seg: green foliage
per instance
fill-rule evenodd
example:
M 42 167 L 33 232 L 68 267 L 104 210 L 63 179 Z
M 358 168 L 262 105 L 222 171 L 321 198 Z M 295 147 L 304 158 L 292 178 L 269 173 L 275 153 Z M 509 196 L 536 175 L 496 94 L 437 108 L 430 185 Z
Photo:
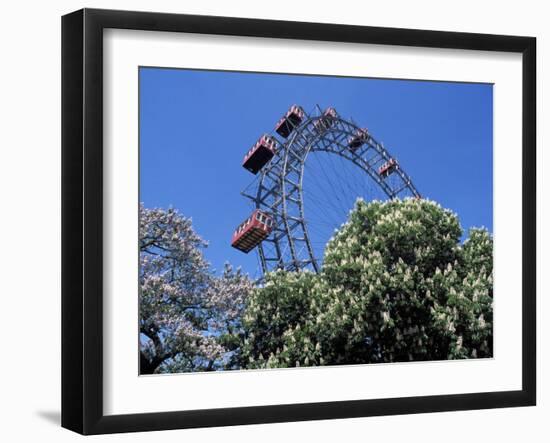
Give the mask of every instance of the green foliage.
M 462 231 L 456 215 L 431 201 L 409 199 L 400 201 L 366 203 L 359 200 L 346 223 L 327 244 L 322 273 L 278 271 L 267 276 L 264 286 L 256 289 L 249 298 L 243 319 L 244 333 L 241 360 L 242 367 L 257 368 L 472 358 L 492 356 L 492 237 L 485 229 L 472 229 L 464 245 L 459 244 Z

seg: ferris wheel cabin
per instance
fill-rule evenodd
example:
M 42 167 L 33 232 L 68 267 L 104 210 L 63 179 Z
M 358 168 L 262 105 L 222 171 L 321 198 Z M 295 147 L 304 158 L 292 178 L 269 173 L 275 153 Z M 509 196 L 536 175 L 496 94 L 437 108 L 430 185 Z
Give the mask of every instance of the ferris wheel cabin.
M 260 169 L 274 156 L 276 149 L 276 143 L 274 138 L 266 134 L 264 134 L 246 154 L 243 161 L 243 167 L 254 174 L 257 174 Z
M 304 117 L 304 112 L 302 108 L 297 105 L 293 105 L 278 122 L 275 127 L 275 131 L 282 137 L 287 138 L 294 129 L 297 126 L 301 123 Z
M 326 108 L 322 115 L 319 119 L 315 121 L 314 126 L 319 131 L 324 131 L 330 128 L 334 124 L 334 119 L 338 117 L 338 115 L 335 109 L 331 107 Z
M 390 158 L 389 161 L 385 162 L 378 170 L 379 175 L 383 178 L 386 178 L 391 174 L 398 168 L 398 164 L 396 160 L 394 158 Z
M 348 142 L 348 147 L 353 150 L 354 150 L 358 148 L 363 145 L 367 141 L 369 136 L 368 133 L 368 129 L 366 128 L 358 128 L 349 139 Z
M 273 218 L 257 208 L 248 218 L 237 227 L 233 234 L 231 245 L 235 248 L 247 253 L 260 244 L 271 232 L 273 228 Z

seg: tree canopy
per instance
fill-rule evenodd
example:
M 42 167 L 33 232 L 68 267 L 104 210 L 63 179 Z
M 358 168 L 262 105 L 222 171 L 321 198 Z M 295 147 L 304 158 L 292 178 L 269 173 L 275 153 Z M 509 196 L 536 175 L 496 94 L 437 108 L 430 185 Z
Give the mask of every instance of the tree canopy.
M 252 283 L 248 277 L 226 265 L 221 276 L 214 275 L 201 250 L 208 245 L 194 232 L 190 219 L 184 217 L 173 209 L 147 209 L 140 205 L 140 295 L 139 316 L 140 338 L 140 374 L 167 372 L 203 371 L 234 368 L 236 352 L 239 345 L 240 322 L 246 299 L 252 288 Z
M 264 284 L 252 292 L 243 315 L 243 341 L 240 357 L 242 367 L 254 368 L 348 364 L 489 357 L 493 353 L 492 326 L 493 319 L 492 238 L 486 229 L 471 229 L 468 238 L 461 244 L 462 231 L 457 215 L 428 200 L 407 199 L 383 202 L 358 200 L 346 223 L 337 231 L 326 247 L 321 273 L 278 271 L 267 275 Z

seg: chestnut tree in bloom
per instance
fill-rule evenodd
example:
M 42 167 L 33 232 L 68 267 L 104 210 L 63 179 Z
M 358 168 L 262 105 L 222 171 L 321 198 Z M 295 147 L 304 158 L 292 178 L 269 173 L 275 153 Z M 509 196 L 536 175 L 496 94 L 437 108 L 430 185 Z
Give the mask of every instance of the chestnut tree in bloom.
M 250 368 L 284 367 L 492 357 L 493 348 L 492 333 L 493 309 L 492 255 L 493 244 L 491 235 L 484 229 L 473 229 L 464 243 L 460 243 L 462 232 L 457 216 L 433 202 L 425 200 L 406 199 L 401 201 L 371 202 L 358 201 L 348 220 L 327 244 L 321 273 L 279 271 L 268 275 L 264 285 L 253 292 L 243 317 L 244 331 L 241 365 Z
M 193 230 L 191 220 L 182 216 L 175 209 L 147 209 L 141 204 L 139 241 L 140 255 L 140 293 L 139 316 L 140 340 L 140 374 L 193 371 L 206 371 L 232 368 L 235 364 L 236 353 L 240 342 L 236 338 L 241 332 L 240 320 L 247 296 L 253 287 L 248 277 L 226 265 L 221 276 L 214 275 L 201 250 L 208 245 Z

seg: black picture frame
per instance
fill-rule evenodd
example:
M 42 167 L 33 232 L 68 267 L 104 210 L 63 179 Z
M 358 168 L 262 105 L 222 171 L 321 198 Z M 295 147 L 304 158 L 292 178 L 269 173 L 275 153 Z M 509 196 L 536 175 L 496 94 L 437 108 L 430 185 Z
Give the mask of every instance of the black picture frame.
M 173 14 L 83 9 L 64 16 L 62 20 L 62 426 L 83 434 L 93 434 L 280 422 L 524 406 L 536 405 L 536 97 L 536 38 L 357 26 Z M 295 404 L 106 416 L 103 412 L 102 272 L 103 262 L 103 150 L 102 146 L 103 130 L 103 30 L 108 28 L 325 41 L 510 52 L 522 54 L 523 75 L 522 120 L 522 230 L 522 390 L 512 391 Z

